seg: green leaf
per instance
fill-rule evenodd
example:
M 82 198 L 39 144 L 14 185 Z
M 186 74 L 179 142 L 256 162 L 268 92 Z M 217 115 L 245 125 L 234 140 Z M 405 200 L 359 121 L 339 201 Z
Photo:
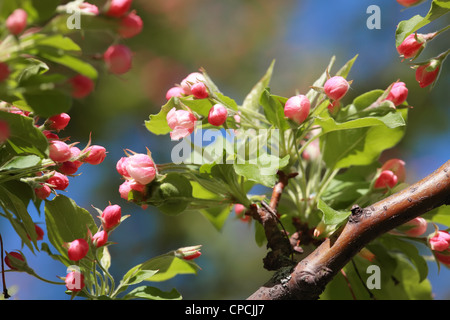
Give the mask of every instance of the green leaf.
M 94 235 L 97 231 L 97 227 L 91 214 L 86 210 L 78 206 L 75 201 L 63 195 L 58 195 L 51 201 L 45 201 L 45 215 L 47 230 L 47 234 L 50 241 L 54 248 L 60 253 L 62 260 L 67 265 L 74 264 L 68 259 L 67 250 L 64 246 L 67 243 L 80 238 L 86 239 L 88 234 L 88 229 Z M 82 260 L 89 265 L 91 264 L 84 260 Z
M 426 16 L 424 17 L 417 15 L 414 16 L 408 20 L 401 21 L 397 27 L 395 39 L 396 39 L 395 44 L 397 48 L 407 36 L 430 23 L 431 22 L 448 13 L 450 8 L 450 2 L 447 0 L 435 0 L 431 2 L 431 6 Z
M 33 154 L 42 158 L 48 157 L 48 141 L 43 133 L 39 129 L 34 126 L 33 119 L 31 118 L 16 114 L 0 111 L 0 119 L 8 122 L 10 129 L 10 136 L 8 140 L 8 148 L 12 153 L 17 155 L 28 154 Z
M 257 110 L 260 105 L 260 97 L 264 90 L 268 87 L 272 76 L 275 61 L 274 59 L 266 72 L 260 80 L 255 84 L 251 90 L 247 95 L 243 101 L 242 108 L 246 109 Z
M 209 99 L 194 99 L 191 97 L 183 97 L 178 99 L 180 102 L 188 107 L 193 111 L 199 114 L 200 115 L 207 117 L 211 108 L 213 105 Z
M 319 198 L 317 208 L 323 213 L 322 220 L 326 225 L 337 225 L 345 221 L 351 213 L 350 211 L 337 211 L 330 207 L 321 199 L 320 200 Z
M 84 61 L 79 58 L 67 53 L 64 51 L 56 48 L 48 47 L 41 47 L 39 52 L 39 56 L 43 58 L 71 69 L 77 73 L 81 74 L 92 79 L 96 79 L 98 77 L 98 73 L 96 69 L 90 64 Z
M 67 37 L 65 37 L 59 34 L 58 34 L 50 36 L 40 35 L 42 38 L 36 40 L 36 47 L 39 49 L 44 49 L 41 47 L 49 47 L 58 49 L 66 51 L 81 51 L 81 49 L 78 44 L 77 45 L 74 41 Z
M 175 288 L 168 292 L 163 291 L 157 288 L 149 286 L 141 286 L 130 291 L 127 295 L 123 297 L 124 300 L 139 298 L 151 300 L 180 300 L 183 299 L 181 295 Z
M 266 117 L 273 126 L 283 131 L 289 129 L 289 125 L 287 121 L 284 116 L 284 107 L 280 101 L 274 96 L 270 94 L 270 91 L 266 88 L 261 95 L 260 102 L 263 107 L 264 111 Z
M 162 106 L 160 111 L 158 114 L 149 116 L 149 120 L 145 121 L 145 125 L 148 130 L 152 133 L 158 135 L 164 135 L 169 133 L 172 129 L 168 126 L 167 119 L 167 115 L 172 108 L 177 108 L 180 102 L 178 98 L 172 97 L 166 104 Z
M 430 211 L 423 215 L 422 216 L 422 217 L 431 221 L 432 222 L 436 223 L 441 224 L 447 227 L 450 227 L 450 205 L 443 205 Z
M 9 160 L 9 161 L 4 164 L 0 166 L 0 172 L 2 171 L 13 170 L 24 169 L 38 165 L 41 161 L 41 158 L 35 155 L 26 155 L 22 156 L 15 156 Z
M 223 206 L 218 206 L 199 210 L 203 216 L 205 216 L 217 230 L 221 231 L 228 217 L 231 210 L 231 206 L 229 205 L 221 205 Z
M 73 102 L 70 96 L 64 92 L 57 89 L 53 89 L 53 86 L 47 87 L 42 86 L 40 90 L 35 90 L 29 91 L 23 94 L 24 98 L 29 106 L 31 107 L 36 114 L 44 118 L 46 118 L 60 113 L 67 112 L 71 107 Z

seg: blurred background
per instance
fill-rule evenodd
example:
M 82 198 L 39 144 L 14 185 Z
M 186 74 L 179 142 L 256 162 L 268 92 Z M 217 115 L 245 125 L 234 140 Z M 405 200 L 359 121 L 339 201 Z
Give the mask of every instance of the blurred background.
M 408 182 L 414 182 L 428 175 L 450 158 L 450 123 L 448 63 L 444 65 L 441 78 L 433 90 L 419 88 L 409 63 L 401 61 L 395 48 L 395 29 L 398 22 L 417 14 L 426 15 L 430 1 L 406 10 L 394 0 L 349 1 L 345 0 L 284 0 L 280 1 L 246 0 L 213 1 L 209 0 L 134 0 L 133 7 L 144 21 L 144 31 L 137 36 L 124 42 L 134 51 L 133 70 L 122 76 L 112 76 L 102 69 L 93 94 L 76 102 L 70 111 L 71 121 L 64 134 L 84 147 L 91 133 L 93 142 L 108 149 L 107 159 L 99 166 L 81 166 L 81 176 L 71 179 L 66 194 L 95 215 L 93 206 L 103 209 L 110 203 L 122 205 L 123 214 L 132 215 L 111 235 L 116 244 L 110 247 L 113 275 L 119 280 L 126 271 L 149 258 L 183 246 L 202 244 L 202 255 L 196 261 L 202 269 L 197 275 L 180 276 L 166 282 L 153 284 L 164 290 L 177 289 L 185 299 L 244 299 L 270 278 L 271 274 L 263 269 L 262 262 L 266 250 L 257 246 L 254 240 L 254 226 L 241 222 L 231 214 L 222 231 L 217 231 L 201 214 L 185 214 L 175 217 L 166 217 L 150 206 L 146 211 L 119 198 L 118 190 L 121 180 L 115 169 L 116 161 L 124 155 L 124 148 L 143 153 L 148 147 L 157 163 L 170 162 L 171 143 L 169 136 L 154 136 L 144 128 L 144 122 L 164 104 L 166 90 L 189 74 L 203 67 L 225 95 L 230 96 L 240 103 L 269 66 L 272 60 L 277 59 L 270 90 L 277 95 L 290 96 L 296 92 L 305 93 L 324 70 L 332 56 L 336 56 L 334 72 L 355 55 L 359 55 L 348 78 L 354 81 L 345 99 L 348 103 L 356 96 L 372 89 L 384 89 L 399 78 L 409 89 L 408 103 L 414 107 L 410 112 L 408 130 L 402 142 L 385 156 L 403 158 L 406 162 Z M 7 272 L 7 283 L 17 299 L 69 299 L 61 286 L 48 285 L 26 274 Z M 44 254 L 34 255 L 24 248 L 29 264 L 43 277 L 54 280 L 56 276 L 65 276 L 65 268 Z M 440 273 L 431 263 L 429 274 L 436 300 L 450 298 L 448 269 L 441 268 Z M 84 33 L 79 41 L 87 54 L 96 54 L 97 48 L 112 40 L 101 33 Z M 447 49 L 448 38 L 443 35 L 430 42 L 418 61 L 432 57 Z M 365 23 L 372 13 L 365 12 L 370 5 L 378 5 L 381 11 L 381 29 L 369 29 Z M 21 249 L 21 243 L 4 223 L 0 228 L 4 240 L 8 238 L 6 250 Z M 438 30 L 448 23 L 437 21 L 420 31 L 427 32 Z M 36 213 L 35 221 L 44 222 L 44 218 Z

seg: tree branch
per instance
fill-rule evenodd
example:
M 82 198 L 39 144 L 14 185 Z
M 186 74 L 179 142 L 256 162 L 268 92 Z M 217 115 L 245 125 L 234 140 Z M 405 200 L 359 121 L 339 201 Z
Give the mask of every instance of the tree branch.
M 443 205 L 450 205 L 450 159 L 433 173 L 412 185 L 364 209 L 356 206 L 352 209 L 352 215 L 340 234 L 326 240 L 309 255 L 298 263 L 295 267 L 288 270 L 284 269 L 280 270 L 263 286 L 250 296 L 248 300 L 273 300 L 294 299 L 309 300 L 318 299 L 325 287 L 333 278 L 357 253 L 374 239 L 388 231 L 397 227 L 414 218 Z

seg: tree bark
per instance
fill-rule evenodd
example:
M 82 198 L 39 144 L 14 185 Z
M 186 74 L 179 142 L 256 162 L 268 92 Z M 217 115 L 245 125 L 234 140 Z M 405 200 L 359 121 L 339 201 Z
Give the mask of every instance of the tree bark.
M 390 196 L 372 205 L 365 208 L 354 207 L 347 223 L 339 234 L 326 240 L 314 251 L 292 268 L 285 268 L 278 270 L 272 278 L 249 297 L 248 300 L 288 300 L 292 299 L 305 300 L 317 300 L 326 286 L 341 269 L 363 248 L 373 240 L 386 232 L 395 228 L 412 219 L 443 205 L 450 205 L 450 159 L 433 173 L 405 189 Z

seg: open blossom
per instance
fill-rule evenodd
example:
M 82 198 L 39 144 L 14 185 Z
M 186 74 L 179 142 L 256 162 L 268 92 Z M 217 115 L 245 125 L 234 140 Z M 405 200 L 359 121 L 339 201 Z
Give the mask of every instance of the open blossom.
M 334 76 L 327 80 L 324 85 L 324 90 L 325 94 L 331 99 L 334 100 L 340 100 L 347 92 L 349 88 L 349 84 L 346 79 L 341 76 Z
M 195 123 L 197 120 L 193 113 L 186 110 L 176 110 L 176 108 L 172 108 L 168 113 L 166 118 L 168 125 L 172 130 L 170 134 L 172 140 L 178 140 L 187 136 L 193 132 L 195 127 Z
M 156 175 L 156 170 L 155 165 L 151 157 L 146 154 L 134 154 L 127 159 L 125 168 L 130 177 L 140 184 L 145 185 L 153 181 Z
M 20 8 L 13 11 L 6 21 L 6 26 L 10 33 L 14 35 L 19 35 L 25 28 L 27 24 L 27 18 L 28 16 L 26 11 Z
M 304 95 L 297 95 L 288 99 L 284 107 L 284 113 L 286 117 L 290 119 L 299 124 L 303 123 L 309 115 L 310 109 L 310 102 L 308 98 Z
M 398 159 L 391 159 L 386 161 L 381 168 L 381 172 L 379 176 L 375 182 L 374 187 L 378 189 L 386 188 L 387 187 L 392 188 L 400 182 L 404 182 L 406 177 L 405 168 L 405 161 Z

